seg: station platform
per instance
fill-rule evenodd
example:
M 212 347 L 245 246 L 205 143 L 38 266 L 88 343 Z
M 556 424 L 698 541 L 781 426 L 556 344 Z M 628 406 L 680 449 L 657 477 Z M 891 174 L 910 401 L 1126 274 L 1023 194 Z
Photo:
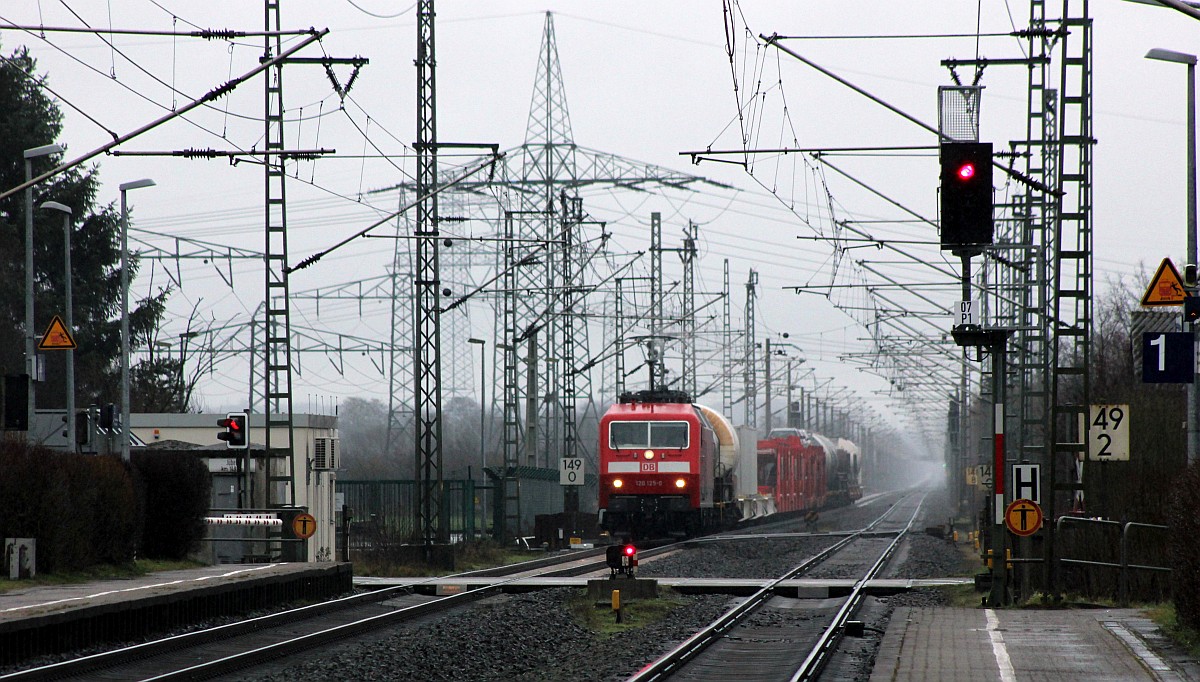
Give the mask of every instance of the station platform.
M 180 625 L 211 617 L 236 614 L 301 599 L 322 599 L 352 590 L 352 571 L 349 563 L 269 563 L 265 564 L 226 564 L 154 573 L 137 577 L 68 584 L 19 586 L 0 592 L 0 663 L 14 662 L 30 656 L 70 650 L 80 641 L 133 641 Z
M 1200 665 L 1163 637 L 1154 624 L 1135 609 L 1044 609 L 922 608 L 903 607 L 894 611 L 877 656 L 870 682 L 955 682 L 966 680 L 1013 682 L 1067 681 L 1110 682 L 1200 680 Z

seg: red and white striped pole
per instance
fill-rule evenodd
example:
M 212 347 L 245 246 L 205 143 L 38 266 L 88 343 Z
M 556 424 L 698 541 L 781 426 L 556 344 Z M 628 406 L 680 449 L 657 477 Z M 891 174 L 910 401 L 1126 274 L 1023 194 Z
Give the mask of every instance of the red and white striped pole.
M 989 349 L 992 356 L 992 389 L 994 420 L 993 486 L 994 524 L 992 531 L 992 581 L 988 606 L 997 607 L 1005 605 L 1007 601 L 1006 531 L 1004 527 L 1006 465 L 1005 460 L 1005 448 L 1006 356 L 1006 343 L 1009 330 L 994 330 Z
M 994 519 L 996 525 L 1004 525 L 1005 497 L 1005 435 L 1004 423 L 1005 411 L 1003 402 L 997 402 L 994 406 L 994 442 L 993 465 L 994 499 Z

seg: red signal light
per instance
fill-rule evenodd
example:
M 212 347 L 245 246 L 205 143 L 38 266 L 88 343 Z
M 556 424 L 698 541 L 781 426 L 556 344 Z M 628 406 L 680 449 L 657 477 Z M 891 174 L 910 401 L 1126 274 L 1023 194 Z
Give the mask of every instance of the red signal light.
M 965 181 L 971 180 L 976 174 L 976 169 L 973 163 L 968 162 L 959 166 L 957 173 L 958 179 Z
M 225 430 L 217 434 L 217 439 L 226 442 L 227 448 L 236 449 L 248 449 L 247 413 L 230 413 L 224 418 L 217 420 L 217 425 Z
M 636 553 L 636 549 L 634 545 L 626 545 L 624 548 L 624 554 L 627 556 L 634 556 Z

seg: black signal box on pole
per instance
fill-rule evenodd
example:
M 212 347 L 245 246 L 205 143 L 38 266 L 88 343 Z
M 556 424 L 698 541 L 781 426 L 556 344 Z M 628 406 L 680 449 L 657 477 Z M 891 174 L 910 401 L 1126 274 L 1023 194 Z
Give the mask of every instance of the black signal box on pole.
M 992 144 L 975 142 L 943 142 L 940 147 L 941 249 L 962 252 L 981 251 L 982 247 L 993 243 L 993 199 Z
M 1184 323 L 1188 324 L 1200 322 L 1200 295 L 1189 295 L 1184 298 Z
M 218 420 L 217 425 L 226 430 L 217 434 L 218 440 L 226 441 L 227 449 L 248 449 L 248 426 L 246 413 L 228 413 L 226 418 Z
M 28 431 L 30 427 L 28 417 L 28 395 L 30 378 L 28 374 L 4 375 L 2 402 L 3 406 L 3 430 Z

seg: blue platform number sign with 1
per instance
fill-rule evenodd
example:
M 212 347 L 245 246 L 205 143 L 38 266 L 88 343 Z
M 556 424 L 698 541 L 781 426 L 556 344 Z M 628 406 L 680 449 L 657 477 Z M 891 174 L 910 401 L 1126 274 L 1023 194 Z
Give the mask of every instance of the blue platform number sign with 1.
M 1191 332 L 1144 332 L 1142 340 L 1142 378 L 1144 383 L 1192 383 L 1195 371 L 1194 337 Z
M 1129 404 L 1118 405 L 1091 405 L 1088 432 L 1089 444 L 1088 457 L 1089 461 L 1129 461 Z
M 560 485 L 584 485 L 584 463 L 582 458 L 575 458 L 568 457 L 560 459 Z

